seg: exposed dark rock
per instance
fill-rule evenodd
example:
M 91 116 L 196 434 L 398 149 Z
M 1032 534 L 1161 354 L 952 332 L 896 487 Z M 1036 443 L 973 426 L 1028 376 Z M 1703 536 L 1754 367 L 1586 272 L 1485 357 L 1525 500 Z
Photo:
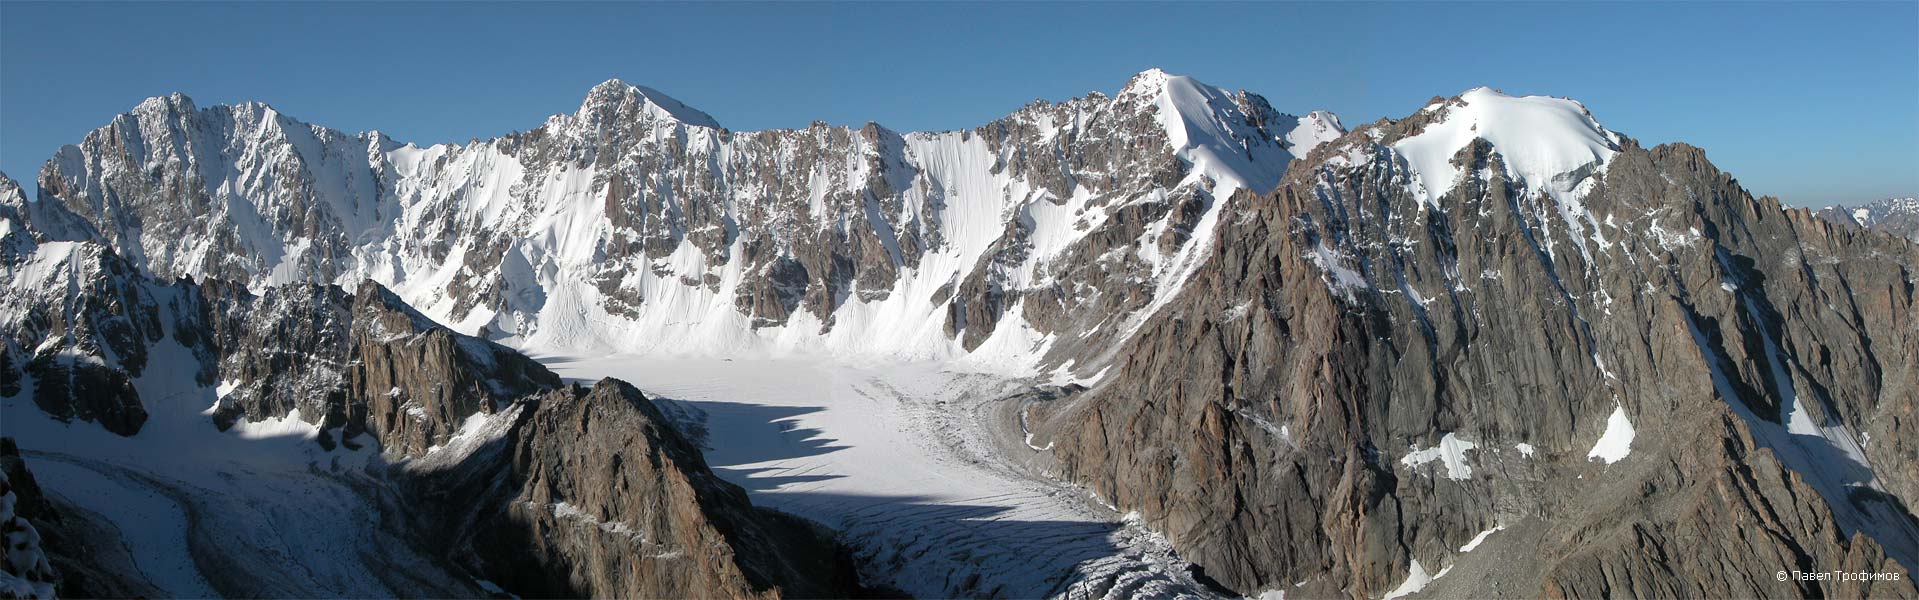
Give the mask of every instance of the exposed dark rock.
M 514 399 L 560 386 L 560 378 L 536 362 L 498 344 L 449 331 L 423 316 L 377 283 L 362 282 L 352 306 L 352 332 L 346 361 L 346 435 L 351 436 L 361 430 L 374 432 L 385 446 L 413 454 L 445 441 L 468 416 L 492 414 Z
M 59 591 L 74 595 L 71 590 L 58 590 L 59 575 L 49 558 L 49 553 L 37 524 L 43 525 L 50 520 L 57 520 L 57 516 L 29 471 L 24 467 L 12 438 L 0 438 L 0 598 L 52 598 Z
M 410 488 L 435 528 L 430 538 L 453 541 L 451 552 L 517 595 L 546 597 L 847 597 L 857 591 L 850 558 L 822 528 L 791 516 L 752 507 L 743 490 L 718 478 L 648 399 L 626 383 L 608 379 L 588 388 L 574 386 L 550 392 L 504 410 L 497 418 L 511 422 L 464 461 L 446 466 L 431 464 L 415 468 Z
M 162 336 L 157 303 L 147 290 L 134 283 L 135 271 L 110 251 L 99 245 L 53 241 L 48 256 L 51 264 L 24 264 L 28 257 L 12 253 L 8 264 L 18 270 L 6 294 L 0 294 L 0 310 L 16 316 L 7 323 L 8 350 L 3 370 L 32 376 L 37 383 L 32 392 L 35 403 L 57 418 L 95 422 L 126 436 L 138 431 L 148 417 L 131 382 L 146 368 L 148 344 Z M 32 245 L 23 232 L 7 233 L 10 246 Z M 20 378 L 0 387 L 20 394 Z

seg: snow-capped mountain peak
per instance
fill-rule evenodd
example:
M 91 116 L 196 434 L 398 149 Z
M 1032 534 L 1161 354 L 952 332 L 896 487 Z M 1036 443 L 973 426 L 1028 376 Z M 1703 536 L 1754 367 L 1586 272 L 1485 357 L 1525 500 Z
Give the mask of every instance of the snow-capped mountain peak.
M 1320 145 L 1331 141 L 1343 135 L 1347 131 L 1336 115 L 1328 111 L 1314 110 L 1291 124 L 1291 128 L 1282 135 L 1286 148 L 1297 157 L 1306 155 Z
M 1434 201 L 1457 181 L 1461 170 L 1452 164 L 1452 157 L 1476 139 L 1486 139 L 1501 156 L 1510 175 L 1532 188 L 1563 200 L 1577 200 L 1575 190 L 1586 177 L 1601 170 L 1605 162 L 1620 149 L 1620 137 L 1598 123 L 1582 103 L 1568 99 L 1543 96 L 1513 96 L 1483 85 L 1467 91 L 1449 100 L 1428 105 L 1420 114 L 1434 113 L 1422 132 L 1395 142 L 1394 149 L 1404 156 L 1418 176 L 1427 200 Z
M 1276 138 L 1290 132 L 1267 133 L 1256 128 L 1241 103 L 1249 94 L 1234 95 L 1186 76 L 1170 74 L 1159 68 L 1152 68 L 1135 75 L 1114 99 L 1117 106 L 1151 106 L 1176 155 L 1193 165 L 1195 172 L 1211 172 L 1223 177 L 1230 186 L 1247 188 L 1262 193 L 1275 186 L 1292 156 Z
M 1165 88 L 1169 81 L 1175 78 L 1191 79 L 1180 76 L 1175 76 L 1157 67 L 1153 67 L 1144 70 L 1132 76 L 1116 97 L 1126 97 L 1130 95 L 1156 95 Z
M 1405 160 L 1413 174 L 1408 182 L 1415 197 L 1433 208 L 1468 174 L 1456 157 L 1482 139 L 1499 159 L 1505 179 L 1531 194 L 1548 197 L 1581 254 L 1590 256 L 1587 231 L 1599 232 L 1599 225 L 1582 201 L 1605 173 L 1609 160 L 1620 151 L 1625 138 L 1601 126 L 1584 105 L 1571 99 L 1542 96 L 1513 96 L 1483 85 L 1449 99 L 1432 102 L 1409 119 L 1410 133 L 1390 143 L 1392 150 Z M 1470 175 L 1483 179 L 1493 174 L 1484 169 Z
M 689 106 L 670 96 L 652 88 L 630 84 L 614 77 L 591 88 L 575 116 L 593 122 L 605 119 L 618 119 L 634 111 L 652 116 L 656 119 L 675 121 L 690 126 L 718 129 L 722 126 L 712 117 L 704 112 Z
M 134 108 L 133 113 L 141 115 L 164 115 L 170 112 L 192 112 L 198 110 L 191 98 L 180 92 L 174 92 L 166 95 L 148 97 Z

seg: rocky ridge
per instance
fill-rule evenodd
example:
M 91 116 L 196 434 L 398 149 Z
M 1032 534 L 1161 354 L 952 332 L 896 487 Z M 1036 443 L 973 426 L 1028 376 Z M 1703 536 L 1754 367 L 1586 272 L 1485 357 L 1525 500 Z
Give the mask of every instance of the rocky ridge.
M 1281 114 L 1254 93 L 1234 94 L 1155 70 L 1136 75 L 1119 93 L 1033 104 L 971 131 L 899 134 L 878 125 L 736 132 L 658 92 L 611 80 L 592 89 L 574 114 L 554 116 L 532 130 L 463 145 L 413 146 L 373 132 L 354 135 L 296 121 L 261 103 L 202 108 L 180 95 L 150 99 L 52 158 L 40 174 L 40 209 L 72 213 L 45 219 L 57 239 L 93 239 L 115 248 L 143 273 L 240 281 L 253 290 L 297 280 L 352 288 L 370 279 L 454 329 L 534 347 L 649 350 L 661 339 L 692 340 L 704 352 L 813 351 L 915 358 L 946 358 L 975 354 L 1007 364 L 1046 354 L 1094 373 L 1082 348 L 1106 346 L 1179 286 L 1209 244 L 1217 200 L 1237 189 L 1269 190 L 1291 158 L 1344 131 L 1330 113 Z

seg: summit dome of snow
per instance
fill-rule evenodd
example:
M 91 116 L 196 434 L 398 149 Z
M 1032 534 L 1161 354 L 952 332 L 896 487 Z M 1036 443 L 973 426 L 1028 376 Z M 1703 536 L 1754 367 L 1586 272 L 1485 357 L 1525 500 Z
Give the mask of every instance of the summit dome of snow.
M 1564 201 L 1586 177 L 1596 171 L 1619 150 L 1620 137 L 1599 124 L 1583 104 L 1569 99 L 1540 96 L 1511 96 L 1485 86 L 1466 91 L 1454 100 L 1430 104 L 1421 112 L 1439 112 L 1423 131 L 1392 144 L 1417 174 L 1426 199 L 1434 202 L 1459 179 L 1460 171 L 1450 160 L 1475 139 L 1486 139 L 1503 158 L 1510 175 L 1531 187 Z

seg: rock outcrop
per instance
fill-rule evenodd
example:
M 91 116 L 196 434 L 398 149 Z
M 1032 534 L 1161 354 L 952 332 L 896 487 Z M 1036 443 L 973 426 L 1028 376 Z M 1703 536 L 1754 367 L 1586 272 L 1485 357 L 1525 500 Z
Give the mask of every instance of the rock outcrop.
M 48 557 L 41 533 L 34 523 L 55 515 L 31 474 L 22 464 L 12 438 L 0 438 L 0 598 L 55 598 L 59 576 Z
M 431 526 L 429 538 L 452 541 L 455 557 L 517 594 L 544 597 L 846 597 L 858 591 L 850 555 L 838 547 L 829 532 L 796 518 L 752 506 L 742 489 L 719 479 L 691 446 L 641 393 L 624 382 L 608 379 L 588 388 L 568 386 L 512 406 L 468 439 L 441 452 L 472 452 L 453 465 L 430 456 L 407 468 L 409 492 Z
M 158 307 L 153 297 L 135 282 L 138 270 L 102 245 L 53 241 L 37 230 L 29 230 L 27 215 L 43 218 L 55 229 L 69 228 L 70 216 L 61 209 L 27 202 L 16 184 L 0 172 L 0 287 L 0 329 L 6 332 L 0 351 L 0 394 L 20 394 L 22 381 L 29 377 L 40 383 L 31 390 L 34 402 L 58 418 L 97 422 L 114 432 L 130 436 L 148 419 L 131 381 L 147 367 L 146 346 L 161 335 Z

